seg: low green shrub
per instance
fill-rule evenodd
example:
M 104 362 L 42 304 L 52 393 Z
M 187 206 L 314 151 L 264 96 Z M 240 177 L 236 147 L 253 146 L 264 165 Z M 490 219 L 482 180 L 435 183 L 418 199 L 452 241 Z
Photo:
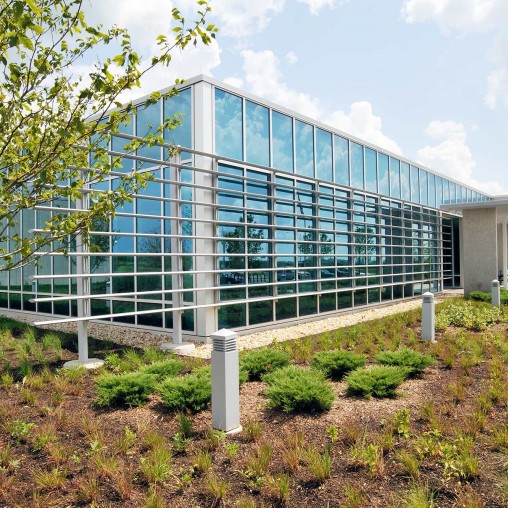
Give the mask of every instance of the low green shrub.
M 322 351 L 315 354 L 311 360 L 312 366 L 321 371 L 327 378 L 340 379 L 349 372 L 365 366 L 366 360 L 365 356 L 348 351 L 336 350 L 330 351 Z
M 201 411 L 207 407 L 211 400 L 211 376 L 209 367 L 203 367 L 181 378 L 168 378 L 157 386 L 157 391 L 161 397 L 165 406 L 171 410 L 180 412 L 188 410 L 195 412 Z
M 151 375 L 157 380 L 155 381 L 161 381 L 166 378 L 175 376 L 179 374 L 183 371 L 185 367 L 185 363 L 181 360 L 177 358 L 173 358 L 162 361 L 159 361 L 150 365 L 144 367 L 139 370 L 139 372 Z
M 352 395 L 366 397 L 392 397 L 396 395 L 396 389 L 406 378 L 410 372 L 406 367 L 394 366 L 381 366 L 368 369 L 360 369 L 353 371 L 346 376 L 345 380 L 348 385 L 348 395 Z
M 465 297 L 470 300 L 486 302 L 490 303 L 492 299 L 491 293 L 478 291 L 472 291 Z M 500 289 L 501 301 L 502 304 L 508 305 L 508 291 L 502 288 Z
M 96 404 L 103 407 L 112 406 L 140 406 L 146 403 L 149 395 L 154 389 L 155 382 L 154 377 L 145 373 L 136 372 L 124 374 L 106 374 L 97 378 L 96 385 Z
M 271 373 L 264 376 L 264 380 L 270 385 L 265 391 L 265 396 L 270 400 L 269 406 L 273 408 L 281 409 L 285 412 L 317 413 L 330 409 L 335 397 L 331 384 L 327 381 L 322 373 L 318 371 L 305 369 L 297 366 L 286 366 Z
M 399 366 L 407 367 L 412 375 L 415 375 L 421 372 L 427 367 L 436 363 L 435 359 L 432 356 L 419 353 L 409 348 L 401 348 L 395 351 L 384 351 L 375 356 L 375 360 L 382 365 Z
M 477 304 L 475 305 L 471 302 L 465 302 L 450 305 L 442 310 L 436 317 L 436 330 L 443 331 L 449 326 L 453 326 L 467 329 L 473 331 L 484 331 L 491 325 L 499 322 L 504 319 L 503 311 L 498 308 L 483 304 Z
M 251 350 L 242 354 L 240 360 L 240 369 L 246 372 L 249 380 L 260 380 L 262 376 L 275 370 L 287 366 L 290 362 L 290 358 L 288 354 L 279 350 L 268 348 L 259 349 Z

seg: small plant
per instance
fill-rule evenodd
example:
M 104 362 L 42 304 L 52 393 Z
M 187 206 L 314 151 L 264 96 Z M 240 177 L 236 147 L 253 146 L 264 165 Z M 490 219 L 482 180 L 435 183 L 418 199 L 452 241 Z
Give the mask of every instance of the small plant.
M 234 442 L 230 442 L 232 443 L 225 443 L 224 446 L 225 453 L 229 462 L 232 463 L 239 451 L 239 444 Z
M 213 463 L 213 459 L 211 453 L 205 450 L 198 450 L 196 454 L 194 465 L 195 470 L 200 473 L 207 473 L 211 467 Z
M 62 345 L 61 339 L 56 333 L 48 332 L 43 336 L 42 340 L 42 344 L 44 349 L 53 351 L 53 352 L 58 360 L 61 360 L 63 356 Z
M 133 431 L 127 426 L 124 426 L 124 432 L 118 438 L 116 444 L 116 449 L 123 453 L 128 454 L 136 443 L 137 439 L 137 434 Z
M 185 437 L 191 437 L 193 434 L 193 429 L 192 418 L 184 413 L 181 413 L 177 415 L 177 419 L 179 427 L 179 432 Z
M 416 483 L 404 494 L 400 501 L 399 506 L 406 508 L 435 508 L 434 497 L 434 493 L 429 489 L 428 485 L 423 485 Z
M 493 428 L 490 435 L 491 438 L 492 448 L 497 451 L 508 451 L 508 425 L 504 424 Z
M 66 482 L 67 473 L 63 470 L 56 467 L 48 471 L 40 469 L 36 470 L 33 474 L 33 479 L 35 483 L 40 489 L 45 490 L 55 490 L 64 486 Z
M 164 481 L 170 477 L 172 469 L 171 459 L 172 457 L 171 450 L 166 446 L 159 446 L 149 451 L 145 457 L 141 458 L 141 463 L 140 470 L 143 476 L 149 484 L 156 484 Z
M 320 370 L 328 378 L 339 380 L 349 372 L 365 366 L 366 360 L 365 356 L 356 354 L 349 351 L 334 350 L 332 351 L 321 351 L 315 354 L 312 358 L 312 366 Z
M 205 491 L 213 498 L 213 502 L 212 506 L 214 507 L 218 505 L 222 501 L 226 494 L 228 486 L 227 481 L 223 479 L 220 479 L 217 475 L 211 474 L 207 476 L 205 484 Z
M 375 356 L 375 360 L 382 365 L 397 366 L 408 368 L 408 374 L 413 375 L 419 374 L 427 367 L 434 364 L 435 360 L 432 356 L 421 354 L 409 348 L 401 348 L 396 351 L 384 351 Z
M 183 411 L 188 410 L 193 412 L 197 412 L 206 408 L 211 400 L 211 379 L 210 370 L 200 371 L 185 376 L 181 378 L 169 378 L 158 385 L 157 390 L 167 408 L 174 411 Z
M 344 489 L 344 495 L 346 500 L 342 505 L 341 503 L 341 508 L 360 508 L 366 505 L 367 500 L 365 495 L 362 490 L 357 487 L 353 485 L 346 485 Z
M 246 468 L 245 470 L 246 476 L 257 479 L 265 476 L 272 458 L 272 454 L 273 450 L 272 446 L 267 443 L 261 443 L 255 448 L 254 452 L 248 459 L 246 463 Z
M 243 433 L 247 441 L 256 441 L 261 437 L 262 431 L 261 425 L 259 421 L 252 419 L 248 419 L 243 427 Z
M 290 495 L 290 487 L 291 483 L 289 474 L 283 473 L 275 476 L 268 476 L 267 478 L 266 485 L 267 493 L 277 501 L 279 505 L 285 506 L 288 503 Z
M 182 454 L 186 452 L 193 440 L 192 437 L 186 437 L 182 432 L 178 432 L 173 435 L 172 440 L 173 447 L 174 451 L 178 454 Z
M 410 410 L 406 408 L 397 412 L 394 417 L 394 428 L 398 435 L 405 438 L 409 438 L 411 433 L 410 430 Z
M 220 431 L 215 429 L 208 429 L 205 434 L 204 439 L 205 437 L 205 445 L 206 449 L 210 451 L 214 451 L 218 449 L 221 444 L 225 441 L 226 435 L 224 431 Z
M 270 348 L 264 348 L 247 351 L 247 352 L 242 354 L 240 361 L 240 367 L 247 372 L 249 380 L 260 380 L 263 375 L 289 365 L 290 361 L 289 355 L 282 351 Z
M 314 446 L 309 445 L 305 450 L 303 455 L 305 464 L 310 472 L 318 482 L 322 482 L 329 477 L 330 479 L 332 459 L 330 445 L 325 446 L 325 449 L 322 453 Z
M 286 412 L 318 413 L 327 410 L 329 410 L 335 398 L 331 385 L 325 380 L 324 375 L 318 372 L 294 366 L 289 366 L 278 370 L 264 377 L 269 386 L 265 393 L 266 397 L 270 400 L 269 407 L 280 409 Z
M 419 473 L 420 462 L 417 455 L 407 450 L 402 449 L 396 453 L 396 458 L 402 467 L 404 472 L 410 475 L 411 477 L 416 478 Z
M 290 434 L 286 437 L 282 453 L 283 460 L 288 469 L 294 473 L 298 471 L 300 464 L 303 460 L 303 456 L 305 444 L 305 436 L 300 432 L 296 432 Z
M 329 426 L 326 430 L 326 432 L 332 444 L 334 444 L 338 442 L 339 438 L 339 432 L 337 427 L 333 425 Z
M 36 400 L 36 394 L 31 390 L 27 388 L 22 388 L 20 392 L 21 399 L 24 404 L 28 406 L 35 406 Z
M 134 372 L 120 375 L 110 374 L 106 374 L 99 377 L 96 382 L 96 404 L 103 407 L 112 406 L 124 406 L 135 407 L 143 405 L 147 402 L 149 394 L 153 391 L 154 387 L 153 377 L 147 374 Z
M 5 430 L 9 435 L 15 442 L 23 443 L 27 441 L 31 431 L 35 424 L 22 421 L 23 420 L 15 420 L 5 425 Z
M 32 447 L 33 451 L 37 452 L 42 450 L 50 443 L 58 441 L 58 437 L 57 436 L 54 427 L 48 425 L 44 425 L 37 428 L 34 433 L 32 439 Z
M 12 386 L 14 382 L 14 378 L 10 372 L 4 372 L 1 376 L 1 383 L 3 388 L 7 390 L 8 389 Z
M 100 495 L 100 487 L 98 478 L 94 475 L 84 477 L 78 479 L 76 484 L 77 488 L 78 500 L 85 503 L 97 503 Z
M 406 378 L 408 374 L 408 368 L 396 366 L 381 366 L 365 370 L 357 370 L 350 373 L 345 379 L 348 386 L 348 395 L 367 397 L 394 397 L 396 394 L 396 389 Z

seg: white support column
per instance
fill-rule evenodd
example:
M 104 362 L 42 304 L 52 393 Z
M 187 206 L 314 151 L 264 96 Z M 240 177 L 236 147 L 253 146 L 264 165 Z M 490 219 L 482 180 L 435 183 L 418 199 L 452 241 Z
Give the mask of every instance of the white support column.
M 181 308 L 183 305 L 183 275 L 181 274 L 183 266 L 182 259 L 182 235 L 181 212 L 180 200 L 181 196 L 180 177 L 181 170 L 173 164 L 170 167 L 170 197 L 172 201 L 170 203 L 170 231 L 171 235 L 176 235 L 170 237 L 171 253 L 172 289 L 179 291 L 172 293 L 172 304 L 174 308 Z M 194 344 L 190 343 L 184 343 L 182 340 L 182 310 L 173 311 L 173 331 L 172 335 L 173 341 L 161 344 L 160 348 L 163 350 L 172 350 L 178 352 L 186 352 L 195 348 Z M 178 164 L 180 163 L 180 156 L 176 156 L 171 162 Z
M 76 255 L 77 295 L 88 297 L 77 300 L 77 310 L 78 318 L 87 317 L 91 315 L 90 288 L 90 277 L 79 277 L 79 275 L 90 275 L 90 267 L 89 247 L 82 234 L 81 233 L 76 236 Z M 69 361 L 64 364 L 64 368 L 71 368 L 84 367 L 88 369 L 94 369 L 100 367 L 104 364 L 103 360 L 88 357 L 88 320 L 77 321 L 78 343 L 78 360 Z M 78 210 L 88 210 L 88 194 L 82 192 L 81 198 L 76 200 L 76 206 Z M 81 176 L 84 182 L 87 180 L 83 173 Z
M 422 340 L 425 341 L 435 342 L 435 305 L 434 294 L 427 292 L 423 294 L 422 315 Z
M 500 285 L 498 280 L 494 279 L 491 284 L 492 304 L 493 307 L 501 307 L 500 290 Z
M 507 234 L 508 236 L 507 227 L 507 220 L 504 216 L 502 223 L 502 263 L 503 285 L 503 289 L 508 289 L 508 243 Z
M 204 152 L 214 153 L 213 126 L 213 113 L 214 103 L 213 88 L 211 84 L 204 82 L 200 82 L 193 86 L 193 101 L 194 149 Z M 215 235 L 215 227 L 214 223 L 195 222 L 195 235 L 199 238 L 195 239 L 194 252 L 201 255 L 195 257 L 196 263 L 195 270 L 199 272 L 195 275 L 194 280 L 195 287 L 208 288 L 216 286 L 216 275 L 213 271 L 216 267 L 216 261 L 214 256 L 205 256 L 201 254 L 214 253 L 216 248 L 214 239 Z M 196 334 L 199 339 L 210 343 L 210 337 L 217 329 L 217 311 L 215 307 L 205 307 L 215 303 L 216 294 L 215 290 L 207 289 L 196 293 L 196 304 L 204 306 L 196 310 Z M 195 175 L 195 184 L 203 187 L 194 189 L 194 217 L 202 219 L 212 220 L 216 219 L 214 209 L 211 205 L 215 202 L 215 176 L 210 174 L 204 174 L 198 171 Z M 215 166 L 212 157 L 195 156 L 194 165 L 198 168 L 213 170 Z

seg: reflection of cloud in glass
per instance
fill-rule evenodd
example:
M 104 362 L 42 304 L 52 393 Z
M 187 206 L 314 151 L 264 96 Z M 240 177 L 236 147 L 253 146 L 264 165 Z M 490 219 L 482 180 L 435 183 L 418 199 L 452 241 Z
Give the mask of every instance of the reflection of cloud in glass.
M 297 120 L 296 125 L 296 172 L 303 176 L 314 177 L 314 150 L 313 127 L 310 125 Z
M 272 111 L 272 123 L 273 155 L 273 166 L 278 169 L 290 172 L 293 172 L 293 124 L 291 118 L 275 111 Z
M 332 154 L 332 137 L 331 133 L 318 129 L 316 131 L 316 177 L 323 180 L 333 181 Z
M 268 120 L 269 110 L 261 105 L 246 101 L 246 160 L 253 163 L 269 166 L 269 124 Z
M 339 184 L 346 185 L 350 185 L 349 176 L 349 156 L 348 141 L 343 138 L 338 136 L 334 136 L 334 148 L 335 178 L 335 182 Z
M 241 160 L 243 158 L 242 139 L 242 98 L 223 91 L 219 89 L 215 89 L 215 150 L 217 154 Z

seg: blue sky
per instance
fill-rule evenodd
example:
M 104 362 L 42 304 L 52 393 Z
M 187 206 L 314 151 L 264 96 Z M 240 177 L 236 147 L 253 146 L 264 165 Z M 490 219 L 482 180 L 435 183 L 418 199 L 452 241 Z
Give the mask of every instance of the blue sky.
M 188 77 L 201 73 L 208 74 L 403 155 L 492 194 L 508 194 L 508 171 L 505 154 L 508 146 L 508 0 L 213 0 L 211 20 L 222 29 L 212 47 L 195 47 L 175 57 L 170 67 L 153 71 L 138 94 L 169 85 L 175 77 Z M 181 0 L 91 0 L 89 11 L 91 17 L 105 24 L 117 23 L 128 28 L 143 55 L 148 58 L 154 50 L 153 41 L 158 33 L 167 33 L 173 3 L 192 18 L 193 1 Z

